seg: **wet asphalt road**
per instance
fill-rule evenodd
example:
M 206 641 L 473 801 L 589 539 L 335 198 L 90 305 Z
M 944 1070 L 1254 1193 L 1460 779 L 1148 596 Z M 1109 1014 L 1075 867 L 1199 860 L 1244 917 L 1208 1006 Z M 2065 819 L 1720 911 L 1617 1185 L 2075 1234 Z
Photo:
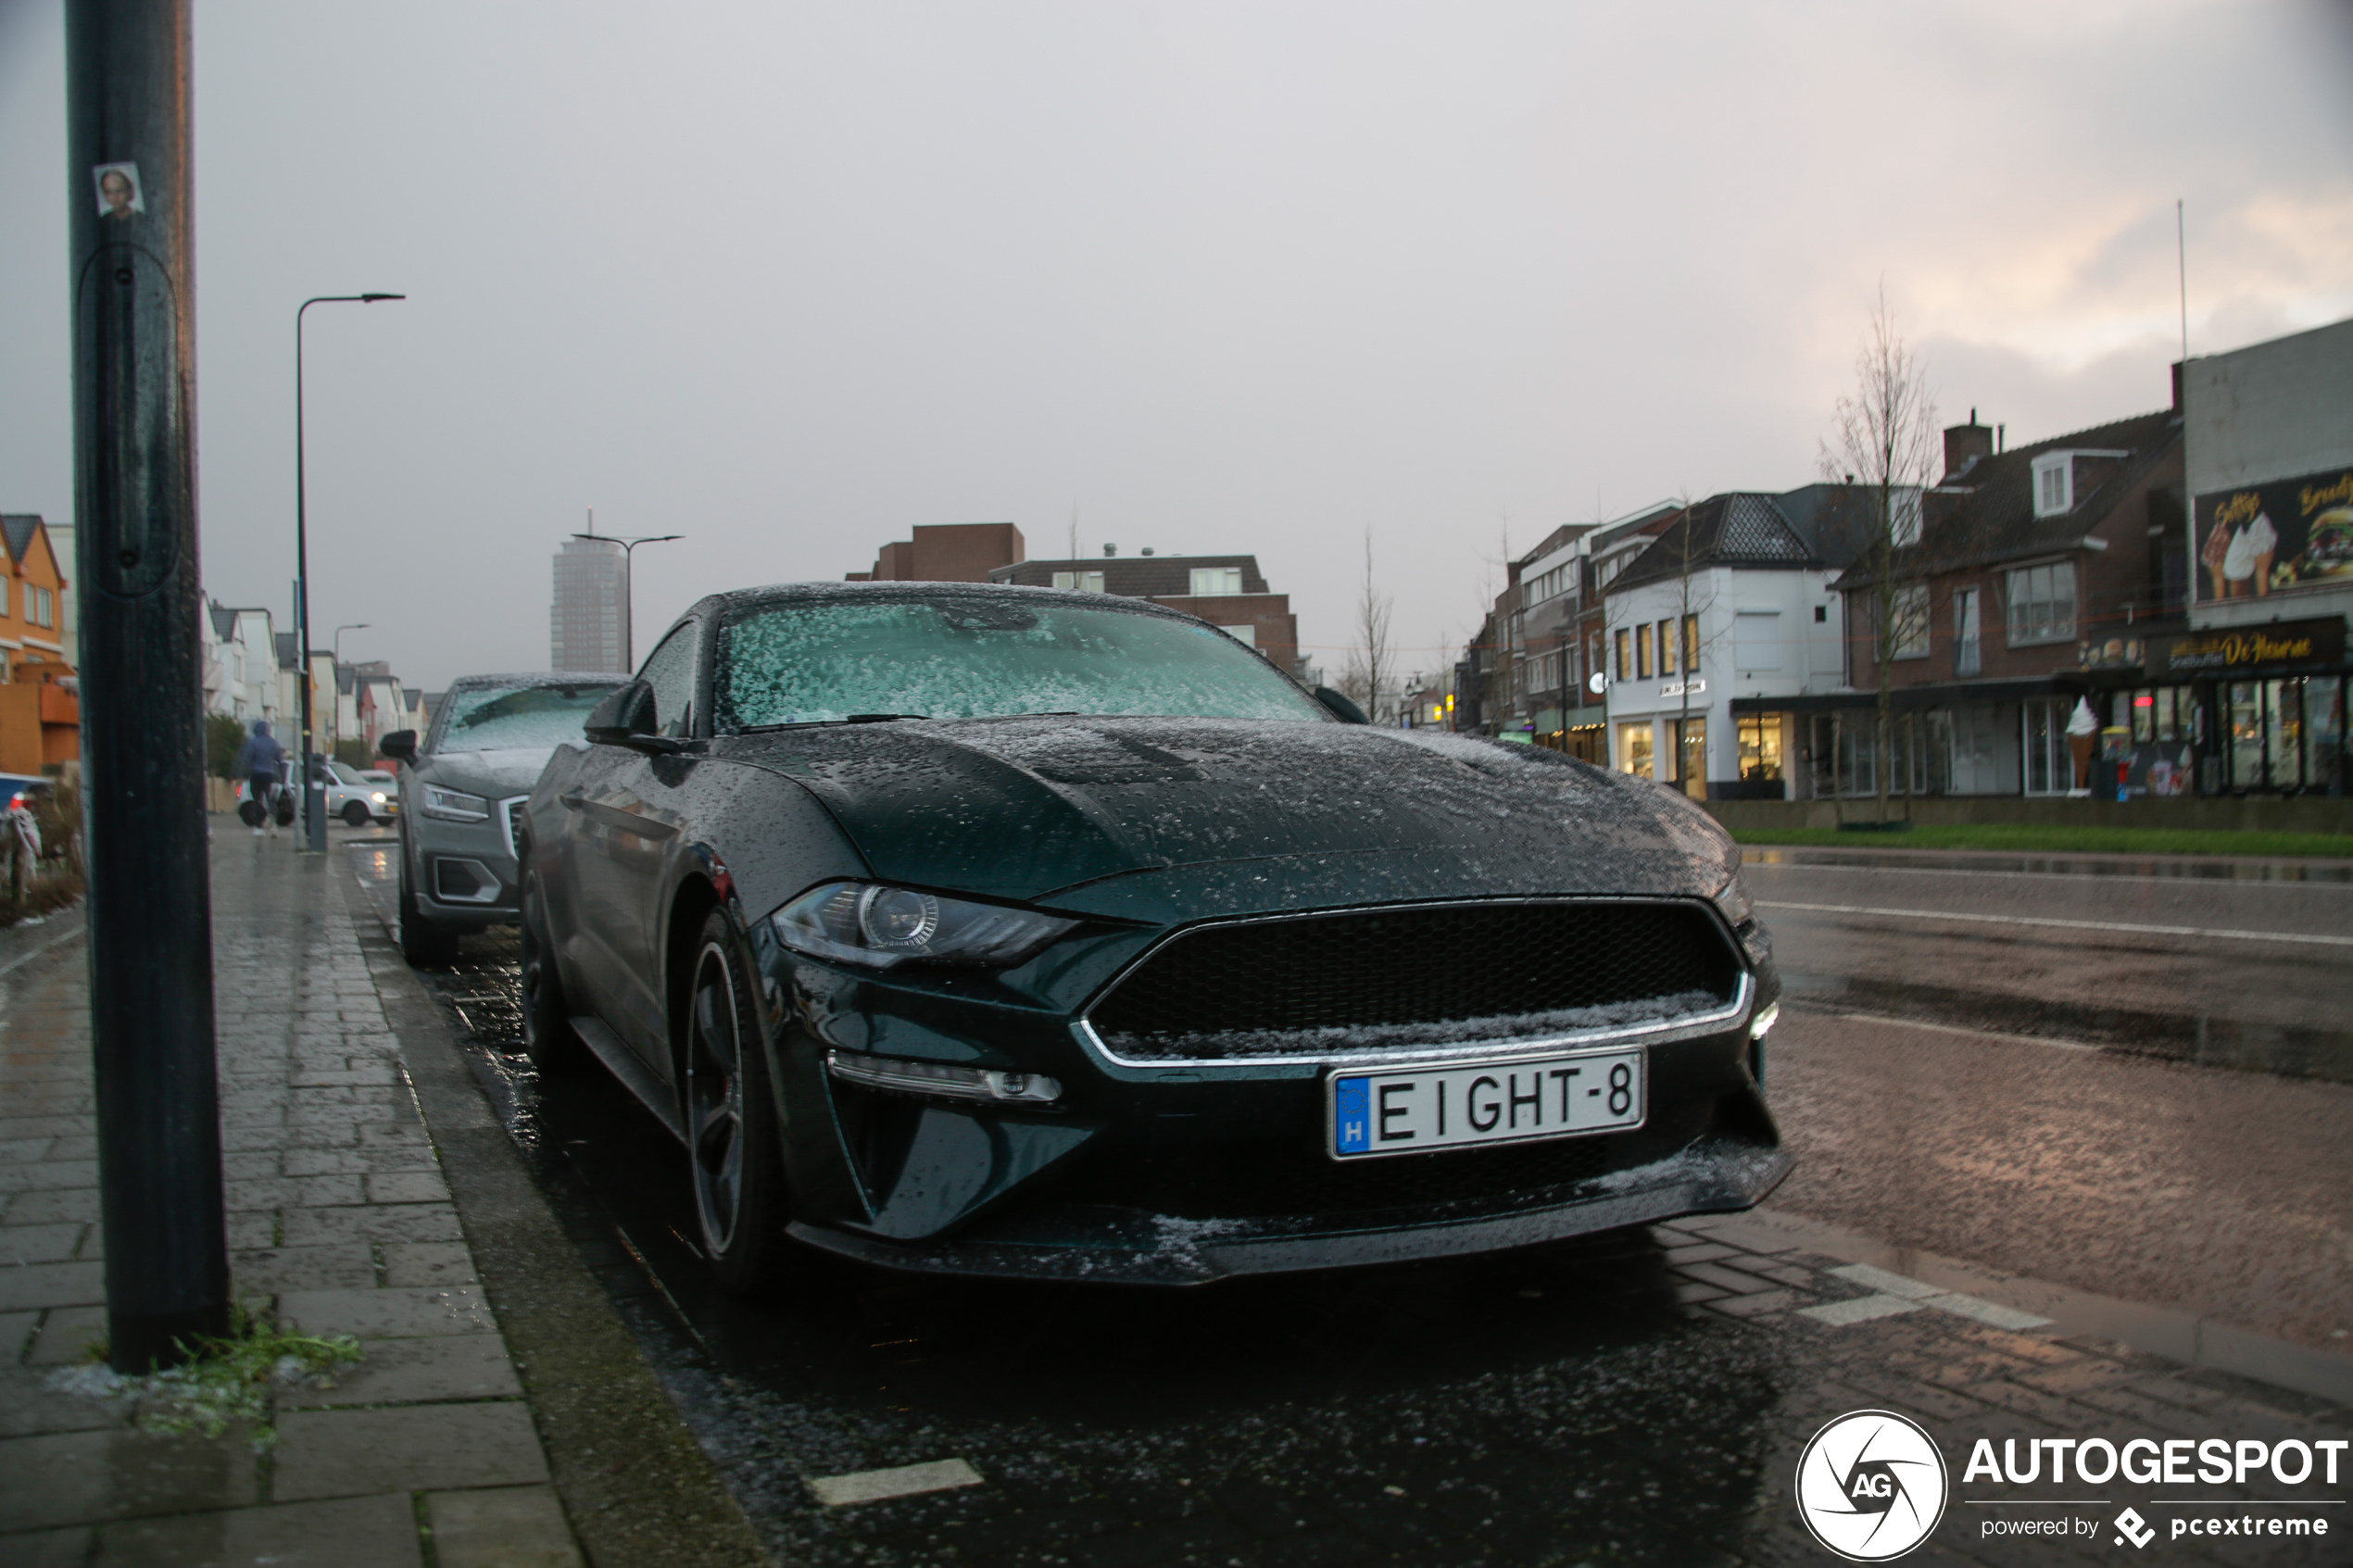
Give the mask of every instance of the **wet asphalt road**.
M 574 1236 L 780 1558 L 798 1562 L 1366 1561 L 1433 1562 L 1717 1560 L 1680 1549 L 1705 1541 L 1756 1562 L 1782 1556 L 1757 1512 L 1821 1409 L 1855 1409 L 1868 1377 L 1810 1337 L 1705 1311 L 1656 1234 L 1640 1232 L 1467 1261 L 1252 1281 L 1177 1293 L 894 1277 L 816 1260 L 783 1301 L 747 1307 L 705 1286 L 677 1148 L 622 1089 L 594 1073 L 541 1084 L 522 1057 L 511 935 L 471 938 L 458 965 L 426 976 L 473 1040 L 478 1073 Z M 2206 878 L 1807 864 L 1787 852 L 1750 872 L 1793 984 L 1769 1086 L 1802 1164 L 1773 1205 L 2008 1273 L 2206 1312 L 2307 1344 L 2341 1349 L 2353 1282 L 2353 1192 L 2342 1156 L 2353 1122 L 2342 1035 L 2353 951 L 2332 946 L 2004 922 L 2022 919 L 2308 935 L 2353 934 L 2353 883 Z M 954 1454 L 985 1465 L 989 1488 L 860 1511 L 818 1508 L 799 1479 Z M 1983 1343 L 1923 1336 L 1928 1362 L 1984 1355 Z M 382 852 L 359 847 L 362 878 L 390 872 Z

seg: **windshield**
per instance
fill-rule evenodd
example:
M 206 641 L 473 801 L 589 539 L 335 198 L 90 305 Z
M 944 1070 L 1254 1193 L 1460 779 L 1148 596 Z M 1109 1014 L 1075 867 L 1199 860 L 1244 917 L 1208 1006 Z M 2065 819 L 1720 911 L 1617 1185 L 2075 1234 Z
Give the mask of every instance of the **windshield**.
M 880 714 L 937 718 L 993 717 L 1041 713 L 1184 716 L 1321 721 L 1325 711 L 1256 655 L 1207 626 L 1152 614 L 977 597 L 937 603 L 840 602 L 779 606 L 750 612 L 725 628 L 714 685 L 719 727 L 728 731 Z
M 488 687 L 452 691 L 447 696 L 435 751 L 543 747 L 582 739 L 585 717 L 620 682 L 589 684 Z
M 326 765 L 335 781 L 346 785 L 356 785 L 366 782 L 360 773 L 347 765 L 336 760 L 329 760 Z

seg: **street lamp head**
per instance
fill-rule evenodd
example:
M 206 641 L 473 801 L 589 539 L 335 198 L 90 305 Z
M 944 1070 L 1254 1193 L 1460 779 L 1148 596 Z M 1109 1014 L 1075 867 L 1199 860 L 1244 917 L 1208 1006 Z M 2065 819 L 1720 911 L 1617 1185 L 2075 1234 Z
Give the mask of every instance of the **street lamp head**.
M 361 302 L 371 304 L 381 301 L 396 301 L 404 300 L 408 297 L 403 294 L 380 293 L 364 293 L 359 297 Z

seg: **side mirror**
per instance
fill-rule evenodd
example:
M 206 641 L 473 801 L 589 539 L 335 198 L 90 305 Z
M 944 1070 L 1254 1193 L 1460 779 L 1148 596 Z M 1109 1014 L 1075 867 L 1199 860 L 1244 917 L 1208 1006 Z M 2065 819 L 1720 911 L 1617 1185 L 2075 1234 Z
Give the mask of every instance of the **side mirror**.
M 593 709 L 583 728 L 590 744 L 621 746 L 650 754 L 670 754 L 685 749 L 682 742 L 655 733 L 657 719 L 654 694 L 648 684 L 635 680 L 616 689 Z
M 1321 686 L 1315 691 L 1314 696 L 1316 700 L 1341 721 L 1355 724 L 1369 724 L 1370 721 L 1367 715 L 1346 696 L 1329 686 Z
M 380 737 L 377 749 L 380 755 L 390 758 L 413 767 L 417 758 L 417 733 L 413 730 L 400 730 L 387 733 Z

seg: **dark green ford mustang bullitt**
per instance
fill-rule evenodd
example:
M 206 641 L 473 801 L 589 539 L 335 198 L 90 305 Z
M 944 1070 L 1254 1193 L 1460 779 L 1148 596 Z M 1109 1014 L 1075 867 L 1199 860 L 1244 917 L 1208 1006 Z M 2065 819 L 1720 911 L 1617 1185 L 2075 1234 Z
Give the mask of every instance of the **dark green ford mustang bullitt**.
M 1247 648 L 1194 617 L 1106 596 L 963 583 L 782 586 L 698 603 L 541 775 L 522 822 L 524 989 L 530 1050 L 545 1067 L 593 1054 L 645 1100 L 686 1146 L 706 1249 L 729 1288 L 756 1289 L 787 1265 L 797 1241 L 904 1270 L 1162 1283 L 1487 1250 L 1758 1201 L 1791 1167 L 1759 1085 L 1778 984 L 1725 834 L 1680 795 L 1537 748 L 1364 725 L 1342 698 L 1303 690 Z

